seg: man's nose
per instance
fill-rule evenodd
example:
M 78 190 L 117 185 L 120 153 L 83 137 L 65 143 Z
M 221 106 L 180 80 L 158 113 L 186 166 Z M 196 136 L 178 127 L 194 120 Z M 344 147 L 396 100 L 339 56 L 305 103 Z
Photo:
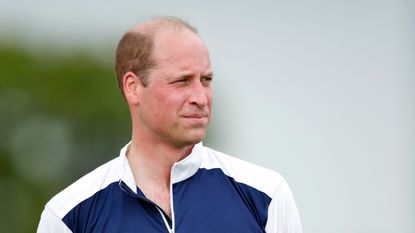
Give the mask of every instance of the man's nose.
M 190 103 L 198 106 L 199 107 L 203 107 L 207 105 L 209 100 L 208 99 L 209 92 L 208 88 L 203 86 L 201 82 L 202 81 L 197 81 L 193 83 L 190 96 L 189 99 Z

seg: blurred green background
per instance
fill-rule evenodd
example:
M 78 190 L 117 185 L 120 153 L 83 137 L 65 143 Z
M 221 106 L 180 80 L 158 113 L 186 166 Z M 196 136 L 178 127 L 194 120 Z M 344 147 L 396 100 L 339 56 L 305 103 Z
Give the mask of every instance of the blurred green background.
M 52 49 L 44 49 L 39 52 L 22 45 L 3 42 L 0 46 L 0 185 L 0 232 L 34 232 L 44 205 L 53 195 L 92 169 L 118 155 L 119 150 L 130 138 L 130 122 L 128 110 L 118 90 L 112 64 L 78 50 L 67 51 L 63 53 Z M 114 55 L 108 52 L 107 57 L 111 59 Z

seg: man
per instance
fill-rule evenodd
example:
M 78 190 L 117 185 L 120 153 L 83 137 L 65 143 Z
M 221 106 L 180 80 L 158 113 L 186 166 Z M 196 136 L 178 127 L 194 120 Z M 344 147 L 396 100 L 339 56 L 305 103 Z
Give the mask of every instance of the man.
M 157 18 L 137 26 L 128 31 L 119 42 L 116 53 L 116 69 L 119 85 L 130 110 L 132 122 L 132 140 L 121 151 L 120 156 L 91 172 L 61 192 L 46 204 L 38 229 L 38 233 L 57 232 L 143 232 L 147 233 L 158 232 L 196 233 L 213 232 L 224 233 L 265 232 L 302 233 L 298 212 L 290 190 L 283 178 L 277 173 L 237 159 L 203 146 L 200 141 L 204 138 L 211 117 L 213 72 L 211 66 L 208 51 L 195 28 L 178 18 Z

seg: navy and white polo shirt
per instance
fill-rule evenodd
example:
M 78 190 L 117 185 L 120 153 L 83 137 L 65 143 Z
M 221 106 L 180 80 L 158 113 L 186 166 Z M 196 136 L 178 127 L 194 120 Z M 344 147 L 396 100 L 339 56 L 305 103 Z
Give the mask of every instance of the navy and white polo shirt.
M 171 172 L 170 202 L 172 213 L 171 219 L 155 204 L 151 200 L 147 199 L 141 190 L 136 186 L 132 172 L 126 157 L 127 145 L 121 150 L 120 156 L 99 167 L 83 177 L 52 198 L 46 205 L 41 217 L 37 233 L 59 233 L 63 232 L 82 233 L 174 233 L 255 233 L 259 232 L 276 233 L 302 233 L 299 214 L 291 192 L 286 182 L 278 173 L 221 153 L 205 147 L 200 143 L 195 145 L 190 155 L 173 165 Z

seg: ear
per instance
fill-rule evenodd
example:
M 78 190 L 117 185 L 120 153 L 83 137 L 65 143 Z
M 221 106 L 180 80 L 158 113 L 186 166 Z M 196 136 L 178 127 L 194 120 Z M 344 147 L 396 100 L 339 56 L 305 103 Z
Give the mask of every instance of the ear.
M 138 76 L 134 73 L 130 71 L 124 74 L 122 81 L 123 85 L 123 89 L 125 97 L 128 103 L 134 104 L 138 104 L 140 100 L 139 96 L 142 86 L 142 84 Z

